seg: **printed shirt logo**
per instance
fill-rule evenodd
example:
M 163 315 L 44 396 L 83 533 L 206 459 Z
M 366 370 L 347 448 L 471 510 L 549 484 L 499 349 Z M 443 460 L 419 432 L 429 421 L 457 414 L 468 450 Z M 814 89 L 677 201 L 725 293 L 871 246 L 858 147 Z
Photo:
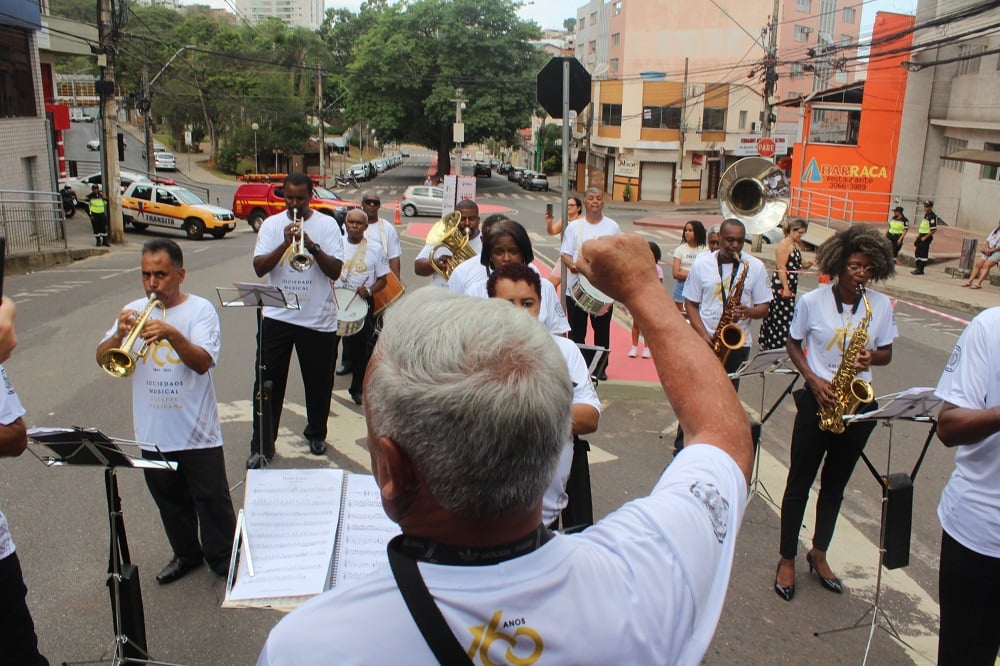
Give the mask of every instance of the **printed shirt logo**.
M 508 663 L 517 666 L 529 666 L 540 660 L 544 647 L 543 640 L 538 632 L 527 626 L 524 618 L 509 619 L 502 621 L 503 610 L 497 610 L 493 614 L 488 624 L 475 626 L 468 628 L 473 636 L 473 641 L 467 653 L 470 659 L 475 660 L 478 654 L 479 661 L 485 666 L 503 666 Z M 504 649 L 503 655 L 493 654 L 499 661 L 492 658 L 489 653 L 497 641 L 502 642 L 496 649 Z
M 961 354 L 961 345 L 956 345 L 953 350 L 945 367 L 945 372 L 954 372 L 960 362 Z
M 719 543 L 723 542 L 727 534 L 729 519 L 729 503 L 721 494 L 716 486 L 710 483 L 694 482 L 689 489 L 692 495 L 702 502 L 709 513 L 715 535 Z

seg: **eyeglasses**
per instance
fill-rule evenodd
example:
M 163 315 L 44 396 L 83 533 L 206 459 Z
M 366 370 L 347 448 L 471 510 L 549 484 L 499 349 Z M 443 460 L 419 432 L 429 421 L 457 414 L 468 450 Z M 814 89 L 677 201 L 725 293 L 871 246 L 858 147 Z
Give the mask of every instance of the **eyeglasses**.
M 875 274 L 876 268 L 874 265 L 863 266 L 858 264 L 849 264 L 845 267 L 851 274 L 856 276 L 863 274 L 867 274 L 872 277 Z
M 374 205 L 380 205 L 380 200 L 374 199 L 363 199 L 362 202 L 363 204 Z

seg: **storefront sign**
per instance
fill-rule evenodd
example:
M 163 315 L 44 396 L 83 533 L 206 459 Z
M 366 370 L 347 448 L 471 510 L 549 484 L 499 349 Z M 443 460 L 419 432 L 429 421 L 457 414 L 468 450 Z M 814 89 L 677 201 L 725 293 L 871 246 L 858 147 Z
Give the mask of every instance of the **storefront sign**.
M 703 167 L 705 164 L 705 153 L 694 153 L 692 156 L 692 165 L 696 167 Z
M 889 176 L 887 167 L 883 165 L 869 164 L 836 164 L 820 163 L 816 158 L 812 158 L 807 165 L 802 177 L 802 183 L 822 184 L 827 187 L 833 189 L 857 191 L 867 191 L 870 186 L 877 192 L 887 191 L 887 183 Z
M 762 137 L 758 134 L 750 134 L 746 135 L 740 135 L 737 140 L 737 144 L 734 150 L 730 154 L 742 157 L 745 156 L 758 156 L 758 143 Z M 787 154 L 790 142 L 787 136 L 773 136 L 769 138 L 774 142 L 774 150 L 773 155 L 777 155 L 782 156 Z
M 616 164 L 615 175 L 623 177 L 636 178 L 639 176 L 639 162 L 636 160 L 630 160 L 626 159 L 622 156 L 618 156 Z

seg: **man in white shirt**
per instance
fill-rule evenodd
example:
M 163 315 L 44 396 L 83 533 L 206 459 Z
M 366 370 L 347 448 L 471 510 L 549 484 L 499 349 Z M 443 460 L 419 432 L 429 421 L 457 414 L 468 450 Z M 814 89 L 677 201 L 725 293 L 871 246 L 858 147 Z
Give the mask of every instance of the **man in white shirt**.
M 566 265 L 568 272 L 565 288 L 566 297 L 566 313 L 571 330 L 570 337 L 575 343 L 582 344 L 586 342 L 587 323 L 588 317 L 593 331 L 593 344 L 610 350 L 610 328 L 613 315 L 613 308 L 603 315 L 596 316 L 579 307 L 572 296 L 575 287 L 579 281 L 577 263 L 582 245 L 585 241 L 621 233 L 617 223 L 603 214 L 604 202 L 603 193 L 599 188 L 591 187 L 586 190 L 584 198 L 585 216 L 569 223 L 564 232 L 561 248 L 561 260 Z M 601 380 L 607 380 L 605 368 L 600 368 L 596 377 Z
M 550 333 L 530 316 L 520 316 L 505 303 L 455 295 L 439 289 L 422 289 L 406 296 L 390 310 L 365 383 L 365 407 L 372 467 L 386 513 L 404 532 L 390 546 L 389 561 L 364 579 L 325 593 L 293 611 L 272 631 L 258 664 L 438 663 L 406 605 L 425 584 L 432 609 L 440 610 L 444 646 L 479 663 L 621 663 L 698 665 L 715 630 L 724 599 L 753 456 L 747 419 L 724 372 L 671 303 L 657 278 L 647 241 L 633 234 L 586 243 L 574 262 L 599 289 L 627 305 L 646 335 L 666 394 L 696 444 L 667 468 L 650 496 L 632 501 L 580 534 L 555 536 L 541 525 L 543 494 L 550 483 L 570 427 L 573 393 L 565 362 Z M 404 581 L 408 602 L 393 578 Z
M 149 345 L 145 354 L 136 360 L 132 383 L 135 440 L 157 446 L 165 459 L 178 463 L 176 471 L 144 470 L 146 484 L 158 508 L 174 556 L 157 576 L 158 584 L 175 582 L 206 560 L 213 572 L 222 577 L 227 576 L 235 526 L 235 516 L 228 488 L 221 430 L 212 373 L 221 348 L 221 328 L 217 312 L 209 300 L 180 290 L 185 277 L 182 250 L 170 239 L 158 239 L 146 242 L 141 257 L 141 277 L 146 297 L 126 304 L 96 350 L 98 365 L 106 351 L 120 348 L 152 297 L 158 299 L 166 309 L 163 318 L 155 311 L 143 324 L 139 337 Z M 143 457 L 160 458 L 155 448 L 143 446 Z
M 938 436 L 947 447 L 956 447 L 955 468 L 942 493 L 937 512 L 943 529 L 939 573 L 940 621 L 938 664 L 995 664 L 1000 647 L 1000 481 L 1000 307 L 992 307 L 975 317 L 960 337 L 937 386 L 936 395 L 945 401 L 938 418 Z
M 297 354 L 305 392 L 307 416 L 307 425 L 303 433 L 312 454 L 321 455 L 326 451 L 327 420 L 329 415 L 337 347 L 337 304 L 334 298 L 332 282 L 339 277 L 343 263 L 343 234 L 334 219 L 310 208 L 313 186 L 312 180 L 304 173 L 292 173 L 284 181 L 285 210 L 264 220 L 259 231 L 253 257 L 253 267 L 258 278 L 266 276 L 269 285 L 280 288 L 289 300 L 297 298 L 299 309 L 264 307 L 259 344 L 260 361 L 263 366 L 263 381 L 272 381 L 270 425 L 271 433 L 260 432 L 257 417 L 253 420 L 251 454 L 247 461 L 247 468 L 258 468 L 270 461 L 274 454 L 274 440 L 278 431 L 292 350 Z M 314 262 L 303 270 L 295 270 L 289 258 L 301 241 L 304 250 Z M 260 400 L 260 380 L 255 369 L 254 401 Z
M 445 288 L 449 282 L 430 266 L 432 261 L 443 271 L 447 271 L 448 261 L 452 254 L 440 250 L 434 257 L 430 256 L 435 246 L 427 243 L 414 260 L 414 272 L 419 276 L 431 276 L 431 284 Z M 461 217 L 458 228 L 468 233 L 469 247 L 478 256 L 482 249 L 482 240 L 480 232 L 480 219 L 478 205 L 471 199 L 458 201 L 455 207 L 455 211 L 460 213 Z

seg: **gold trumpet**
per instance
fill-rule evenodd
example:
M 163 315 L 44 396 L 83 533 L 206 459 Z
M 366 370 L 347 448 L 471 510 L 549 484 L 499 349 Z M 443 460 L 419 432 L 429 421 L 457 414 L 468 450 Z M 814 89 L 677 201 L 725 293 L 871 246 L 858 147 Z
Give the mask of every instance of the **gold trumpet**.
M 468 230 L 458 228 L 462 218 L 460 211 L 455 211 L 437 221 L 428 232 L 427 239 L 427 245 L 433 245 L 429 256 L 431 268 L 447 281 L 457 265 L 477 255 L 471 246 L 470 248 Z M 435 254 L 442 247 L 451 253 L 447 260 L 447 265 L 445 269 L 441 269 L 434 260 Z
M 304 221 L 300 221 L 297 215 L 297 210 L 293 208 L 293 224 L 297 223 L 299 232 L 293 240 L 292 244 L 289 249 L 290 254 L 289 265 L 292 269 L 301 272 L 307 271 L 315 263 L 315 259 L 306 250 L 304 243 Z
M 131 351 L 134 345 L 147 321 L 155 309 L 160 309 L 162 313 L 161 321 L 166 319 L 166 309 L 163 303 L 157 299 L 157 295 L 152 293 L 147 304 L 123 342 L 121 347 L 108 349 L 100 356 L 99 365 L 110 375 L 117 378 L 124 378 L 130 376 L 136 370 L 136 362 L 148 352 L 149 343 L 145 340 L 136 351 Z

